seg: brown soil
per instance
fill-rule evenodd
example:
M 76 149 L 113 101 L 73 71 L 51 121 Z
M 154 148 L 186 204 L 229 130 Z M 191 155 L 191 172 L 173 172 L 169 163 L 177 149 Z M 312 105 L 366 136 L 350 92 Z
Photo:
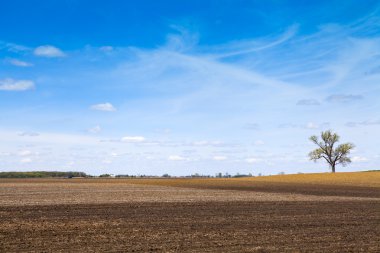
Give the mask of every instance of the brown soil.
M 0 250 L 4 252 L 29 251 L 70 251 L 87 252 L 94 251 L 145 252 L 154 251 L 177 252 L 300 252 L 379 252 L 380 224 L 379 210 L 380 206 L 379 202 L 265 202 L 206 202 L 201 203 L 132 203 L 116 204 L 27 206 L 21 207 L 0 207 L 0 215 L 2 222 L 0 230 Z
M 295 182 L 291 183 L 287 182 L 259 181 L 240 179 L 170 179 L 142 179 L 140 180 L 130 180 L 130 183 L 137 184 L 156 185 L 193 188 L 202 189 L 232 190 L 256 192 L 278 193 L 285 194 L 285 193 L 319 196 L 330 196 L 353 197 L 363 197 L 380 198 L 380 187 L 375 187 L 352 185 L 338 185 L 315 183 L 311 183 Z
M 337 190 L 338 194 L 322 196 L 323 187 L 316 196 L 315 187 L 308 191 L 305 185 L 302 191 L 306 194 L 295 193 L 259 192 L 253 190 L 239 189 L 230 190 L 185 188 L 150 185 L 136 185 L 124 180 L 89 181 L 85 180 L 2 180 L 0 184 L 0 252 L 186 252 L 380 252 L 380 201 L 372 187 L 369 191 L 363 191 L 358 195 L 352 193 L 342 196 L 344 187 Z M 273 185 L 268 184 L 268 188 L 273 189 Z

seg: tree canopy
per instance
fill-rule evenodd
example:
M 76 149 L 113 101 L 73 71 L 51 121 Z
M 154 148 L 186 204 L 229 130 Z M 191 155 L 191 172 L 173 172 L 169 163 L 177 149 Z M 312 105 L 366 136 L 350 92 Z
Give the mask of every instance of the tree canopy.
M 336 165 L 340 164 L 345 167 L 347 164 L 351 163 L 351 159 L 347 156 L 351 153 L 350 152 L 355 146 L 351 143 L 347 143 L 341 144 L 334 148 L 337 142 L 339 142 L 340 137 L 337 133 L 333 133 L 333 132 L 329 130 L 321 133 L 321 141 L 318 136 L 311 136 L 310 139 L 312 142 L 318 146 L 318 148 L 310 152 L 309 156 L 311 160 L 316 161 L 323 158 L 330 166 L 332 172 L 335 172 Z

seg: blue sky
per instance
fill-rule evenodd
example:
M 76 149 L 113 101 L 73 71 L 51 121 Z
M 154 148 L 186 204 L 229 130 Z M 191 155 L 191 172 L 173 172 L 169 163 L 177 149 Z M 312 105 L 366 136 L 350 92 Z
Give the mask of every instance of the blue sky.
M 309 136 L 328 129 L 338 132 L 344 141 L 351 141 L 357 146 L 352 154 L 353 163 L 340 171 L 378 169 L 380 162 L 380 114 L 380 1 L 349 1 L 106 1 L 0 1 L 0 170 L 79 170 L 94 174 L 108 173 L 121 174 L 160 174 L 185 175 L 196 173 L 213 175 L 218 172 L 265 174 L 308 172 L 324 172 L 328 170 L 326 164 L 309 162 L 307 155 L 313 146 L 308 140 Z

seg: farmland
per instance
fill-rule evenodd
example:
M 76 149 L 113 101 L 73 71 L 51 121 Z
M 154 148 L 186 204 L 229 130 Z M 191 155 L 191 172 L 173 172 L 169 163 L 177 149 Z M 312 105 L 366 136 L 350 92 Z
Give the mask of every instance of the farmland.
M 307 252 L 313 251 L 334 252 L 380 252 L 380 222 L 380 172 L 364 172 L 360 173 L 308 174 L 226 179 L 91 179 L 0 179 L 0 252 L 39 251 L 83 251 L 156 252 Z

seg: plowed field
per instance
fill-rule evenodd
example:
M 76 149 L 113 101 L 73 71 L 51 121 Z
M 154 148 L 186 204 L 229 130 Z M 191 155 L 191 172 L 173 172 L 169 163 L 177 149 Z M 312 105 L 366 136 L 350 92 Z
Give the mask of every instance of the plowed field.
M 0 180 L 0 252 L 153 252 L 380 252 L 380 189 L 376 182 L 377 173 L 367 173 L 368 183 L 362 178 L 360 182 L 354 180 L 349 183 L 332 183 L 317 180 L 313 183 L 282 178 L 244 179 L 239 180 L 195 179 L 149 179 L 145 180 L 111 179 L 6 179 Z

